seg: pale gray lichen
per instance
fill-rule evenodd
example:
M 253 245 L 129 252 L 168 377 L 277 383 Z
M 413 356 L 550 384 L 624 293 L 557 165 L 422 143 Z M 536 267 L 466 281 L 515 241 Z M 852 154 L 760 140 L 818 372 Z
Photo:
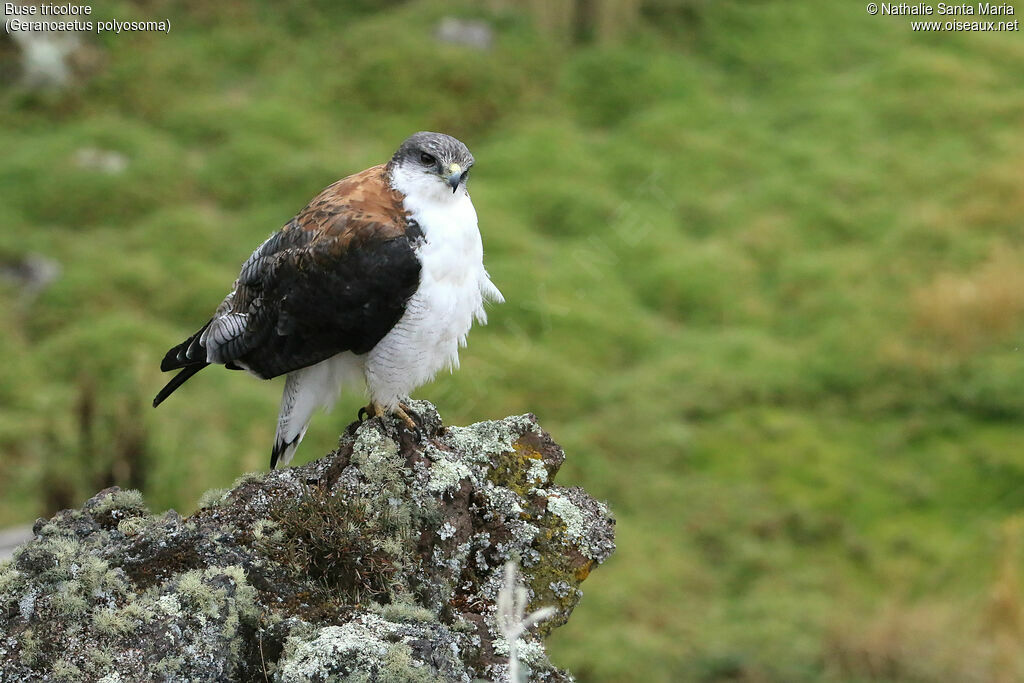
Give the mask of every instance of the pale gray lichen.
M 431 469 L 430 479 L 427 487 L 429 491 L 436 493 L 448 493 L 458 488 L 462 480 L 469 478 L 472 474 L 467 465 L 462 462 L 446 457 L 439 457 Z
M 36 599 L 38 595 L 38 589 L 34 587 L 28 590 L 21 598 L 18 602 L 18 608 L 22 619 L 27 620 L 31 619 L 34 614 Z
M 358 466 L 375 465 L 393 458 L 398 454 L 399 446 L 395 441 L 379 429 L 371 428 L 360 429 L 353 447 L 352 463 Z M 364 472 L 369 476 L 372 472 Z
M 537 432 L 538 427 L 531 415 L 509 416 L 503 420 L 476 423 L 465 427 L 449 427 L 445 434 L 445 440 L 458 452 L 465 453 L 478 462 L 486 462 L 490 456 L 513 451 L 515 442 L 526 432 Z
M 182 615 L 180 602 L 177 596 L 178 595 L 170 594 L 160 596 L 157 600 L 157 605 L 167 616 L 174 617 L 179 617 Z
M 589 520 L 596 518 L 610 519 L 611 515 L 606 505 L 593 499 L 579 488 L 569 488 L 556 493 L 549 494 L 547 498 L 548 509 L 564 521 L 566 525 L 567 541 L 571 542 L 583 555 L 598 562 L 603 562 L 614 549 L 614 542 L 601 529 L 590 524 Z
M 531 462 L 527 474 L 527 479 L 533 486 L 533 492 L 537 493 L 541 495 L 545 495 L 544 489 L 538 487 L 544 484 L 548 481 L 548 473 L 547 468 L 543 460 L 537 459 Z
M 491 507 L 484 514 L 489 515 L 501 514 L 508 519 L 516 519 L 523 514 L 522 498 L 509 488 L 494 485 L 488 481 L 483 491 Z
M 289 640 L 285 646 L 285 651 L 278 678 L 283 683 L 303 683 L 328 679 L 334 676 L 350 675 L 359 671 L 376 672 L 388 649 L 388 644 L 378 636 L 377 632 L 361 623 L 353 621 L 341 626 L 328 626 L 319 630 L 312 640 Z
M 578 541 L 582 539 L 585 529 L 585 520 L 582 513 L 572 502 L 556 494 L 548 496 L 547 503 L 548 509 L 559 517 L 565 522 L 568 536 L 567 540 Z
M 558 581 L 549 583 L 549 587 L 554 594 L 559 598 L 563 598 L 568 596 L 572 590 L 572 587 L 565 581 Z
M 434 681 L 469 681 L 470 677 L 458 660 L 461 651 L 452 632 L 439 624 L 424 621 L 408 624 L 395 623 L 375 613 L 361 613 L 345 624 L 323 627 L 310 636 L 291 636 L 286 643 L 275 678 L 280 683 L 313 683 L 340 680 L 364 680 L 385 683 L 426 683 Z
M 456 531 L 456 527 L 451 524 L 450 522 L 446 521 L 438 531 L 438 535 L 440 539 L 445 540 L 450 538 L 455 535 Z

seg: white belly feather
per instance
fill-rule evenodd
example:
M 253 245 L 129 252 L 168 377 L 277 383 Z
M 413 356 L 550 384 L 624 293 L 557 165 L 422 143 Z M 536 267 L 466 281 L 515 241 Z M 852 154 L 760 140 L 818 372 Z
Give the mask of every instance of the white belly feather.
M 443 203 L 429 200 L 412 204 L 407 198 L 406 207 L 424 232 L 425 239 L 416 251 L 422 265 L 419 287 L 408 303 L 403 317 L 369 353 L 366 359 L 366 380 L 372 400 L 392 409 L 399 400 L 430 380 L 441 368 L 458 368 L 458 349 L 463 346 L 474 319 L 485 322 L 484 300 L 503 301 L 502 296 L 490 281 L 482 262 L 483 251 L 474 208 L 467 193 L 453 200 L 447 197 Z

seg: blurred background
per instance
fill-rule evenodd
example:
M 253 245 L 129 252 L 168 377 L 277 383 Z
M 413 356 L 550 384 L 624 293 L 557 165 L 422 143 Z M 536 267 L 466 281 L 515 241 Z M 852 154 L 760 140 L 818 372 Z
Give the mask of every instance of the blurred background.
M 471 338 L 459 371 L 420 390 L 453 425 L 533 411 L 569 454 L 559 479 L 609 501 L 618 519 L 618 553 L 588 579 L 578 611 L 551 639 L 552 659 L 585 681 L 1024 681 L 1021 537 L 1024 527 L 1024 47 L 1020 32 L 915 34 L 907 17 L 868 16 L 862 3 L 777 0 L 326 1 L 301 3 L 147 0 L 93 4 L 92 20 L 171 20 L 171 32 L 49 36 L 43 48 L 0 35 L 0 527 L 30 523 L 111 484 L 141 488 L 152 508 L 191 512 L 203 491 L 267 466 L 282 384 L 208 370 L 154 412 L 148 403 L 167 378 L 157 370 L 163 353 L 208 319 L 252 249 L 334 179 L 386 160 L 405 136 L 420 129 L 444 131 L 466 141 L 478 160 L 471 184 L 491 275 L 508 299 Z M 296 458 L 302 463 L 328 452 L 363 400 L 351 394 L 312 426 Z

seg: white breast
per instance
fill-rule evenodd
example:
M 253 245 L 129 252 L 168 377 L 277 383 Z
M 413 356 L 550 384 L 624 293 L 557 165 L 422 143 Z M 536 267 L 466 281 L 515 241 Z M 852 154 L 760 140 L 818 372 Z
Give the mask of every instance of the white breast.
M 482 262 L 483 253 L 476 213 L 468 194 L 461 189 L 456 195 L 406 195 L 405 206 L 424 233 L 424 240 L 417 250 L 421 265 L 420 286 L 409 302 L 401 321 L 368 353 L 366 367 L 367 383 L 372 399 L 389 408 L 434 376 L 441 368 L 458 368 L 458 348 L 464 346 L 474 318 L 483 323 L 487 321 L 483 305 L 485 300 L 501 302 L 503 297 L 490 281 Z

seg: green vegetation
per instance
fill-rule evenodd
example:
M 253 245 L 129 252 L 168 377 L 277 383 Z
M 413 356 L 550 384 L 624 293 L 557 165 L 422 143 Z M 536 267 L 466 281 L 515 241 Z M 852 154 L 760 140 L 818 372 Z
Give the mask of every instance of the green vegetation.
M 40 253 L 61 263 L 62 276 L 32 301 L 0 283 L 0 524 L 27 522 L 60 500 L 74 505 L 110 480 L 144 490 L 150 505 L 190 511 L 203 491 L 267 466 L 281 384 L 208 369 L 155 412 L 147 404 L 163 383 L 158 359 L 208 317 L 251 250 L 332 179 L 384 160 L 406 135 L 420 129 L 444 130 L 465 140 L 478 159 L 471 188 L 482 226 L 489 270 L 508 300 L 473 334 L 460 371 L 421 390 L 451 425 L 533 411 L 570 454 L 559 478 L 608 500 L 618 519 L 619 552 L 592 576 L 572 621 L 552 636 L 552 660 L 586 680 L 898 681 L 1020 680 L 1020 544 L 1024 490 L 1024 239 L 1024 44 L 1019 33 L 913 33 L 906 17 L 869 17 L 861 4 L 789 0 L 638 3 L 643 10 L 617 38 L 571 41 L 536 27 L 528 13 L 431 0 L 376 9 L 369 3 L 164 3 L 105 7 L 118 19 L 173 17 L 171 34 L 105 35 L 95 73 L 80 88 L 59 95 L 0 88 L 0 261 Z M 432 27 L 447 15 L 486 18 L 497 34 L 488 53 L 435 42 Z M 330 416 L 315 420 L 297 456 L 301 462 L 326 453 L 363 400 L 349 393 Z M 129 163 L 120 175 L 82 167 L 82 148 L 116 151 Z

